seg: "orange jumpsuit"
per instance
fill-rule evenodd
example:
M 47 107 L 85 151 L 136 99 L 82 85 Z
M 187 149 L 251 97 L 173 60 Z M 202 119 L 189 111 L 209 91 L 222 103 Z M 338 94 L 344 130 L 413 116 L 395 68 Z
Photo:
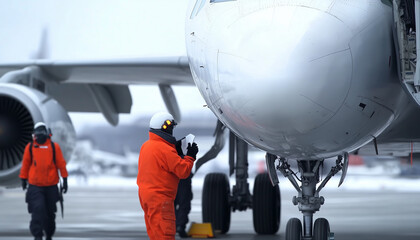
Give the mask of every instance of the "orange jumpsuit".
M 19 177 L 22 179 L 28 179 L 29 184 L 41 187 L 57 185 L 59 179 L 57 169 L 59 169 L 60 173 L 63 178 L 68 178 L 68 173 L 66 169 L 66 163 L 63 156 L 60 146 L 54 142 L 56 159 L 56 164 L 54 164 L 53 157 L 53 150 L 51 147 L 51 140 L 47 138 L 47 141 L 43 144 L 39 144 L 34 141 L 32 148 L 32 158 L 31 160 L 30 148 L 30 143 L 28 143 L 25 149 L 23 157 L 22 165 Z
M 187 178 L 190 174 L 195 159 L 189 156 L 182 158 L 178 155 L 175 146 L 176 141 L 174 137 L 159 130 L 151 130 L 149 133 L 149 140 L 144 143 L 141 148 L 139 157 L 138 168 L 137 184 L 139 188 L 139 195 L 140 203 L 144 211 L 144 216 L 148 235 L 151 240 L 175 239 L 176 229 L 174 205 L 174 201 L 176 196 L 179 179 Z
M 19 177 L 23 179 L 28 179 L 29 185 L 26 195 L 26 201 L 28 204 L 28 212 L 31 213 L 30 230 L 35 237 L 42 237 L 44 233 L 50 238 L 54 233 L 56 228 L 55 219 L 56 203 L 59 199 L 59 194 L 57 186 L 59 179 L 57 168 L 59 169 L 62 177 L 67 179 L 68 175 L 65 161 L 59 144 L 54 143 L 55 155 L 55 162 L 54 164 L 53 151 L 50 138 L 47 141 L 43 144 L 38 144 L 37 142 L 33 142 L 32 147 L 32 157 L 30 150 L 31 143 L 28 143 L 25 149 L 23 157 L 22 166 Z

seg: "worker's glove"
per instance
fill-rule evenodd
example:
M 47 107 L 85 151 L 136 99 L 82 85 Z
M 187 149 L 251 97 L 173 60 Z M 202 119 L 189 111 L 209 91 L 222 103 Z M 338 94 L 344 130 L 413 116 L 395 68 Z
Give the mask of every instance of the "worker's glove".
M 21 179 L 22 189 L 25 190 L 27 189 L 27 179 Z
M 185 137 L 181 139 L 176 142 L 176 144 L 175 144 L 178 155 L 182 157 L 184 156 L 184 154 L 181 147 L 182 145 L 182 141 Z
M 63 193 L 66 193 L 68 189 L 68 187 L 67 178 L 63 178 Z
M 191 143 L 188 143 L 187 151 L 187 155 L 195 159 L 196 159 L 196 155 L 198 152 L 199 151 L 198 148 L 197 144 L 194 142 L 191 146 Z

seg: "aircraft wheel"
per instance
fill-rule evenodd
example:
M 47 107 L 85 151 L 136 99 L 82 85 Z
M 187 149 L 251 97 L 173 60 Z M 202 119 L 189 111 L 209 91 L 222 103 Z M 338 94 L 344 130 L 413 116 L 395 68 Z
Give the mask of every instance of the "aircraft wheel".
M 273 187 L 269 178 L 268 173 L 262 173 L 257 175 L 254 183 L 253 196 L 253 221 L 255 232 L 259 234 L 274 234 L 278 231 L 280 224 L 280 208 L 281 206 L 280 191 L 278 186 Z
M 226 175 L 222 173 L 211 173 L 206 176 L 204 182 L 202 198 L 202 212 L 203 222 L 211 222 L 214 232 L 219 232 L 223 234 L 229 231 L 230 224 L 231 210 L 228 199 L 229 199 L 230 191 L 229 181 Z
M 315 221 L 314 225 L 313 236 L 313 240 L 328 240 L 330 235 L 330 228 L 328 220 L 324 218 L 319 218 Z
M 286 240 L 301 240 L 302 236 L 302 226 L 301 221 L 297 218 L 290 218 L 286 226 Z

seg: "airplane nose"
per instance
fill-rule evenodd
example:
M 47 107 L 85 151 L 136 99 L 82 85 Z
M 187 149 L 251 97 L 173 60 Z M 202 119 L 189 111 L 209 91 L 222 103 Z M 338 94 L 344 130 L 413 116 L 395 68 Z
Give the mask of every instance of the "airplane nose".
M 352 73 L 352 60 L 349 47 L 350 31 L 342 21 L 326 12 L 307 7 L 297 6 L 283 6 L 263 9 L 247 14 L 230 24 L 215 37 L 214 42 L 220 41 L 217 57 L 217 75 L 215 95 L 220 96 L 220 110 L 230 115 L 227 119 L 235 119 L 237 128 L 248 128 L 248 134 L 250 125 L 256 130 L 251 135 L 264 135 L 279 136 L 283 133 L 292 134 L 303 134 L 316 128 L 327 122 L 341 107 L 349 90 Z

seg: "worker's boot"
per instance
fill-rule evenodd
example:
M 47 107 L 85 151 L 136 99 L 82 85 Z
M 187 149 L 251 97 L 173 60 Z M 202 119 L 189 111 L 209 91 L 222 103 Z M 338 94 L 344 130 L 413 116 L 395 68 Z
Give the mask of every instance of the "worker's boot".
M 47 236 L 46 239 L 47 240 L 52 240 L 52 237 L 51 236 Z
M 178 234 L 181 238 L 188 238 L 188 235 L 185 230 L 185 227 L 179 226 L 177 226 L 176 230 Z

